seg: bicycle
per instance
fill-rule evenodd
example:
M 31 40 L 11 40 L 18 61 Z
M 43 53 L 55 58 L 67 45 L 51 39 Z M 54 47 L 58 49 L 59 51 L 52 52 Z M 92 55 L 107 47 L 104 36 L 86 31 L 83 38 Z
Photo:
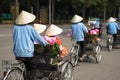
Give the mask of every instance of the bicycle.
M 79 57 L 78 55 L 79 49 L 79 45 L 78 45 L 76 40 L 72 39 L 72 47 L 70 51 L 71 53 L 71 62 L 74 68 L 78 63 L 78 61 Z
M 35 80 L 37 79 L 42 80 L 73 80 L 73 69 L 72 65 L 68 59 L 63 59 L 63 60 L 56 64 L 41 63 L 37 64 L 37 66 L 36 70 L 37 74 L 35 76 Z M 11 67 L 8 69 L 6 74 L 3 79 L 4 80 L 28 80 L 27 77 L 28 73 L 26 69 L 26 67 L 22 60 L 21 60 L 19 61 L 17 62 L 19 63 L 13 63 Z
M 113 36 L 110 34 L 108 34 L 107 39 L 107 45 L 108 51 L 111 51 L 112 50 L 113 40 Z

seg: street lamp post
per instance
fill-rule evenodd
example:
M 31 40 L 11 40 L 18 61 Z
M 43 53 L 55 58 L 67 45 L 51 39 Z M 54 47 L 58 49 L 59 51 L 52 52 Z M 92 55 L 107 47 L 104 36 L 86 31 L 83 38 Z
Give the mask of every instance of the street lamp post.
M 49 0 L 49 26 L 51 23 L 51 6 L 52 0 Z
M 52 0 L 52 23 L 54 23 L 54 0 Z
M 18 0 L 15 0 L 15 4 L 16 8 L 15 13 L 16 16 L 14 17 L 17 17 L 19 13 L 19 4 Z
M 49 25 L 53 23 L 54 23 L 54 0 L 49 0 Z

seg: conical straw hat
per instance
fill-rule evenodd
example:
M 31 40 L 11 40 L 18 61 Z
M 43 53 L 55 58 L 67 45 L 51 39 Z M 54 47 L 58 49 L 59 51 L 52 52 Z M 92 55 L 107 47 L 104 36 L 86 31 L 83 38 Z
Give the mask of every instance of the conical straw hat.
M 34 26 L 35 29 L 39 34 L 45 31 L 46 27 L 46 25 L 38 24 L 35 23 Z
M 108 20 L 108 22 L 112 22 L 116 21 L 116 19 L 112 17 L 111 16 Z
M 25 11 L 22 11 L 16 19 L 15 22 L 16 24 L 21 25 L 30 23 L 34 21 L 36 17 L 34 17 L 36 16 L 32 14 Z
M 46 31 L 45 35 L 50 36 L 55 36 L 60 34 L 64 31 L 62 29 L 55 25 L 51 24 Z
M 71 21 L 72 23 L 76 23 L 82 21 L 84 19 L 80 16 L 76 15 L 75 14 Z

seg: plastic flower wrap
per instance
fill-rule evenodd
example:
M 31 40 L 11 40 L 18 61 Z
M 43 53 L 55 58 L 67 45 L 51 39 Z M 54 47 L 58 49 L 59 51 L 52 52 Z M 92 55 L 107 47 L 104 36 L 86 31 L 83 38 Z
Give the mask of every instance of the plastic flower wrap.
M 60 49 L 60 58 L 61 58 L 65 57 L 68 53 L 67 49 L 64 45 L 63 47 L 62 41 L 57 35 L 56 37 L 57 43 L 61 46 L 59 47 Z

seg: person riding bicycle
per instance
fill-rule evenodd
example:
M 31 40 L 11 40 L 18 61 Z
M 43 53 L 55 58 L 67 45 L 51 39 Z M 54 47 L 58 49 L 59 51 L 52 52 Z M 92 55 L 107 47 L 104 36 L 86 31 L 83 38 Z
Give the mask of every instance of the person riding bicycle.
M 45 46 L 48 44 L 46 40 L 44 40 L 44 38 L 38 34 L 36 30 L 29 24 L 34 21 L 36 17 L 34 17 L 36 16 L 32 14 L 23 10 L 18 16 L 15 21 L 15 24 L 13 30 L 13 41 L 14 45 L 13 50 L 15 56 L 17 60 L 23 60 L 23 61 L 25 64 L 28 70 L 28 71 L 32 71 L 35 67 L 34 58 L 34 42 L 36 42 Z M 33 80 L 33 77 L 30 79 L 28 80 Z M 32 73 L 33 75 L 35 74 L 33 73 Z
M 72 39 L 73 39 L 77 40 L 77 44 L 79 44 L 81 49 L 80 48 L 79 55 L 79 60 L 82 61 L 83 61 L 83 58 L 82 57 L 85 52 L 85 47 L 84 36 L 84 32 L 87 33 L 88 33 L 88 31 L 85 25 L 81 22 L 83 19 L 81 16 L 75 15 L 74 16 L 71 21 L 72 25 L 71 23 L 72 37 L 71 35 Z
M 111 16 L 108 20 L 107 29 L 107 34 L 111 34 L 113 37 L 113 48 L 117 48 L 115 49 L 119 48 L 117 45 L 117 36 L 118 30 L 120 30 L 119 26 L 118 25 L 115 21 L 116 21 L 116 19 L 112 17 Z

